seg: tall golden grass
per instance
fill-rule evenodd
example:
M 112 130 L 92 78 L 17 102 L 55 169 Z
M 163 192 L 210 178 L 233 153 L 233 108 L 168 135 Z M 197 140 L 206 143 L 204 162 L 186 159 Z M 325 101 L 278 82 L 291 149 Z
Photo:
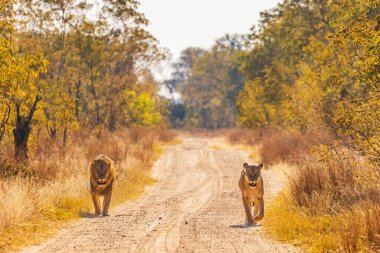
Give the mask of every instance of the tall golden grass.
M 114 205 L 139 194 L 145 186 L 154 182 L 149 173 L 151 166 L 160 153 L 159 142 L 170 142 L 177 136 L 172 132 L 163 130 L 141 129 L 129 129 L 113 133 L 103 132 L 100 136 L 90 131 L 83 131 L 75 135 L 66 147 L 46 139 L 34 143 L 30 153 L 31 159 L 27 165 L 20 164 L 8 159 L 10 153 L 9 146 L 3 145 L 0 154 L 0 204 L 0 251 L 14 250 L 21 246 L 40 241 L 50 231 L 55 229 L 64 221 L 77 218 L 82 215 L 94 212 L 89 193 L 89 163 L 97 154 L 106 154 L 114 160 L 116 167 L 117 175 L 112 203 Z

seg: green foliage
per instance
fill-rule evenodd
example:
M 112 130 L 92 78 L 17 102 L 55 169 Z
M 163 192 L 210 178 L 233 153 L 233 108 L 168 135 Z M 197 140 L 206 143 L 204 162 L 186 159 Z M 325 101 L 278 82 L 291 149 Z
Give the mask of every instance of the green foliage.
M 42 51 L 50 62 L 47 75 L 43 76 L 41 81 L 45 88 L 44 92 L 48 94 L 49 101 L 45 100 L 44 108 L 46 119 L 46 127 L 54 132 L 60 129 L 71 130 L 76 130 L 79 123 L 87 127 L 106 126 L 112 131 L 122 124 L 120 103 L 122 98 L 122 93 L 127 90 L 139 92 L 139 79 L 144 79 L 148 74 L 147 66 L 163 58 L 157 46 L 157 42 L 153 36 L 145 30 L 148 20 L 138 10 L 139 2 L 134 0 L 113 1 L 107 0 L 99 1 L 99 8 L 86 1 L 64 0 L 66 1 L 45 1 L 19 2 L 25 9 L 17 14 L 35 26 L 34 29 L 39 30 L 39 36 L 35 36 L 28 26 L 21 22 L 22 32 L 20 36 L 23 51 L 36 50 Z M 144 82 L 144 86 L 154 87 L 157 83 L 153 82 Z M 64 114 L 59 106 L 53 106 L 62 104 L 67 105 Z M 158 91 L 154 88 L 150 88 L 149 94 L 153 96 Z M 57 92 L 63 96 L 56 96 Z
M 304 131 L 311 126 L 312 118 L 317 118 L 315 113 L 320 107 L 321 94 L 318 80 L 314 80 L 319 76 L 313 74 L 314 66 L 309 66 L 308 62 L 304 62 L 308 56 L 307 47 L 311 44 L 311 40 L 314 36 L 318 36 L 320 23 L 317 12 L 325 5 L 317 6 L 313 3 L 304 1 L 285 1 L 274 9 L 263 13 L 259 30 L 254 30 L 250 37 L 254 48 L 242 58 L 241 68 L 246 78 L 246 83 L 241 95 L 238 100 L 239 112 L 238 122 L 243 126 L 252 127 L 271 125 L 282 125 Z M 248 111 L 242 105 L 256 103 Z M 252 113 L 256 119 L 267 119 L 265 120 L 255 120 L 256 124 L 251 124 Z M 314 51 L 309 48 L 310 53 L 318 52 L 318 50 Z M 260 97 L 258 101 L 251 101 Z M 252 86 L 252 81 L 256 84 Z
M 216 41 L 215 45 L 209 50 L 192 49 L 191 47 L 183 52 L 180 62 L 176 64 L 177 71 L 174 72 L 173 77 L 170 81 L 175 83 L 178 90 L 181 94 L 181 98 L 186 109 L 186 116 L 183 122 L 185 126 L 206 128 L 210 129 L 232 127 L 235 125 L 237 111 L 236 110 L 236 98 L 243 85 L 243 77 L 239 70 L 239 65 L 238 60 L 244 48 L 244 37 L 227 35 Z

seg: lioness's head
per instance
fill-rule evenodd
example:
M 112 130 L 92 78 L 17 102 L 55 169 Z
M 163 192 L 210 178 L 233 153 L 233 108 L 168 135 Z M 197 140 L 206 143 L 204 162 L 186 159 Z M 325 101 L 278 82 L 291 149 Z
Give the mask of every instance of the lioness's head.
M 250 187 L 256 187 L 257 184 L 261 177 L 261 169 L 263 168 L 263 164 L 255 165 L 248 165 L 246 162 L 245 164 L 244 162 L 243 167 L 245 171 L 245 178 L 247 181 Z
M 96 179 L 96 182 L 99 186 L 106 185 L 109 179 L 110 181 L 112 178 L 111 170 L 112 162 L 110 159 L 103 155 L 97 157 L 92 161 L 91 168 L 91 172 L 92 176 Z

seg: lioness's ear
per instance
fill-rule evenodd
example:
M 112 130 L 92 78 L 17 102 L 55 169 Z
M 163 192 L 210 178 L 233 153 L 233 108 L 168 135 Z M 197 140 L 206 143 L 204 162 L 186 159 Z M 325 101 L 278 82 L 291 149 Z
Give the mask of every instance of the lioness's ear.
M 258 165 L 258 168 L 261 169 L 263 168 L 263 164 L 262 163 Z
M 243 166 L 246 170 L 248 168 L 248 164 L 246 163 L 244 163 Z

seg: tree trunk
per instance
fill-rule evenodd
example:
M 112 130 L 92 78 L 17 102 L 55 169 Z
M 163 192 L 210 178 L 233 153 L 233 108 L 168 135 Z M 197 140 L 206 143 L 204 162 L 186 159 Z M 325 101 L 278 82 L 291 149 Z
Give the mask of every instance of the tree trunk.
M 21 116 L 20 111 L 20 109 L 21 103 L 15 103 L 16 105 L 16 126 L 13 131 L 14 138 L 15 154 L 15 159 L 24 161 L 28 160 L 28 140 L 31 130 L 30 124 L 34 113 L 37 108 L 37 103 L 42 99 L 41 96 L 36 95 L 36 97 L 33 105 L 29 112 L 28 116 L 26 118 Z
M 57 131 L 56 127 L 47 127 L 47 128 L 50 138 L 54 141 L 56 140 L 57 132 Z
M 114 112 L 111 112 L 109 123 L 108 128 L 110 132 L 114 132 L 116 129 L 116 117 Z
M 97 96 L 95 88 L 95 82 L 92 76 L 91 78 L 91 88 L 90 90 L 93 96 L 93 97 L 95 104 L 96 120 L 96 125 L 100 125 L 101 124 L 100 113 L 100 107 L 99 105 Z
M 14 138 L 15 152 L 15 159 L 18 160 L 28 160 L 28 153 L 27 155 L 28 149 L 28 140 L 31 129 L 29 125 L 23 124 L 17 124 L 16 128 L 13 131 Z
M 110 117 L 109 121 L 108 128 L 110 132 L 114 132 L 116 129 L 116 113 L 114 109 L 113 103 L 113 99 L 111 102 L 110 111 Z
M 79 122 L 79 107 L 80 95 L 81 81 L 80 78 L 76 84 L 75 83 L 76 88 L 75 99 L 75 113 L 77 121 Z
M 68 132 L 67 128 L 65 128 L 63 134 L 63 145 L 65 148 L 67 141 L 67 132 Z

